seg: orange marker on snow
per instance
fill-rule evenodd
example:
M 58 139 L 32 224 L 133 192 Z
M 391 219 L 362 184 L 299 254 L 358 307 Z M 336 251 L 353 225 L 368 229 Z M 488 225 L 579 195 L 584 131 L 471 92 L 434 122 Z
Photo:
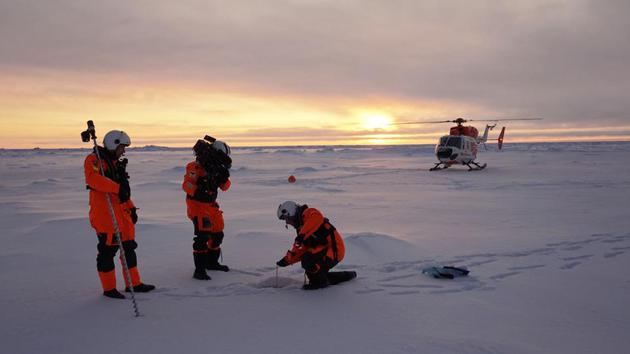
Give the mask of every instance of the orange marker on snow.
M 291 183 L 295 183 L 296 181 L 296 177 L 294 175 L 290 175 L 288 178 L 288 182 Z

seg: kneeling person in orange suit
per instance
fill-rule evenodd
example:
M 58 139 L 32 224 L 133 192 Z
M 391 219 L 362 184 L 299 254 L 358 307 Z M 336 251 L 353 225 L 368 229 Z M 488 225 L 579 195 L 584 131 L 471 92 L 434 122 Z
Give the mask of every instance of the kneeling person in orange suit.
M 276 263 L 280 267 L 285 267 L 300 261 L 310 282 L 302 288 L 309 290 L 322 288 L 350 280 L 357 276 L 356 272 L 352 271 L 331 272 L 330 270 L 343 260 L 345 253 L 345 246 L 340 234 L 324 215 L 316 208 L 310 208 L 306 205 L 300 205 L 293 201 L 286 201 L 278 207 L 277 215 L 279 219 L 294 227 L 297 233 L 293 247 L 286 254 L 283 258 Z
M 155 289 L 154 285 L 145 284 L 141 282 L 137 266 L 135 234 L 135 224 L 138 218 L 135 205 L 130 198 L 130 189 L 126 169 L 127 159 L 119 160 L 125 152 L 125 147 L 131 144 L 129 136 L 123 131 L 114 130 L 107 133 L 104 138 L 104 148 L 99 146 L 93 152 L 85 158 L 84 167 L 86 186 L 89 191 L 89 202 L 90 208 L 89 217 L 91 225 L 95 229 L 98 239 L 97 269 L 103 290 L 103 295 L 112 298 L 126 298 L 116 288 L 116 282 L 114 258 L 119 248 L 114 235 L 114 226 L 111 213 L 113 213 L 119 228 L 119 236 L 127 263 L 130 279 L 127 279 L 127 274 L 123 272 L 126 288 L 128 292 L 131 285 L 135 292 L 148 292 Z M 112 209 L 110 213 L 107 200 L 107 194 L 110 198 Z

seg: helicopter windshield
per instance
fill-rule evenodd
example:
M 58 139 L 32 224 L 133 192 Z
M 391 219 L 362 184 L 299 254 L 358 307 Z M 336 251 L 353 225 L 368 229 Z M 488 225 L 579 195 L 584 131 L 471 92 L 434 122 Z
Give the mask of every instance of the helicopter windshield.
M 447 146 L 452 147 L 461 148 L 462 138 L 457 136 L 445 136 L 440 139 L 440 146 Z

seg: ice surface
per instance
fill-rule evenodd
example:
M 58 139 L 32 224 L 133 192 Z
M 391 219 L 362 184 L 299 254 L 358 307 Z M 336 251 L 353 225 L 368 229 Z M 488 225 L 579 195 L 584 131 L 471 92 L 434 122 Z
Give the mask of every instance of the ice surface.
M 137 295 L 142 317 L 133 318 L 130 302 L 102 298 L 95 267 L 96 241 L 87 219 L 87 194 L 82 170 L 83 160 L 89 150 L 0 150 L 0 209 L 2 225 L 0 256 L 1 311 L 0 344 L 3 353 L 543 353 L 625 353 L 630 345 L 630 215 L 630 143 L 568 143 L 564 144 L 507 144 L 504 152 L 480 151 L 480 162 L 489 163 L 485 171 L 469 172 L 463 167 L 428 173 L 434 159 L 431 146 L 252 148 L 234 149 L 233 188 L 219 197 L 226 221 L 223 261 L 233 269 L 229 273 L 211 272 L 212 281 L 202 282 L 192 279 L 192 226 L 186 217 L 184 195 L 180 186 L 185 164 L 192 158 L 190 149 L 172 149 L 155 146 L 128 150 L 132 196 L 140 211 L 137 232 L 139 267 L 143 279 L 158 286 L 156 292 Z M 357 270 L 358 279 L 323 290 L 307 292 L 300 289 L 304 279 L 299 265 L 280 269 L 277 279 L 275 263 L 290 246 L 295 234 L 274 217 L 278 205 L 287 198 L 319 208 L 346 238 L 347 256 L 338 268 Z M 421 269 L 434 265 L 468 266 L 470 277 L 439 281 L 421 274 Z M 292 173 L 298 182 L 286 183 Z

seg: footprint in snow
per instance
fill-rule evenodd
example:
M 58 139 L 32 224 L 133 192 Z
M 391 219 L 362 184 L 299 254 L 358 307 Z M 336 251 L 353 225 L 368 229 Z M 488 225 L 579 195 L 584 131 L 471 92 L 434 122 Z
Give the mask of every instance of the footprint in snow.
M 473 267 L 482 265 L 487 264 L 493 263 L 499 260 L 497 259 L 488 259 L 490 260 L 485 260 L 481 261 L 473 262 L 466 264 L 467 267 Z
M 538 265 L 520 266 L 507 268 L 510 270 L 516 271 L 519 270 L 527 270 L 541 268 L 547 266 L 544 264 L 538 264 Z
M 481 283 L 472 283 L 470 284 L 462 287 L 451 289 L 435 290 L 430 292 L 430 294 L 443 294 L 460 293 L 475 290 L 483 290 L 485 291 L 490 290 L 494 290 L 495 288 L 486 287 Z
M 508 272 L 490 276 L 490 279 L 495 280 L 500 280 L 516 275 L 520 274 L 522 272 L 516 271 L 512 272 Z
M 583 255 L 579 256 L 569 257 L 562 258 L 562 260 L 568 261 L 579 260 L 588 259 L 593 257 L 594 255 L 592 254 L 588 254 L 590 255 Z
M 625 241 L 624 239 L 620 238 L 612 238 L 614 239 L 609 239 L 601 241 L 601 242 L 606 243 L 617 243 Z
M 381 292 L 385 290 L 383 289 L 378 288 L 376 289 L 372 289 L 358 290 L 354 292 L 357 294 L 368 294 L 372 293 Z
M 392 281 L 409 278 L 418 276 L 418 273 L 413 273 L 411 274 L 404 275 L 398 276 L 393 276 L 381 279 L 380 282 L 387 282 Z
M 626 253 L 622 251 L 618 251 L 616 252 L 612 252 L 604 254 L 604 257 L 607 258 L 613 258 L 617 256 Z
M 562 250 L 567 251 L 574 251 L 579 250 L 583 248 L 582 246 L 573 246 L 565 248 Z
M 560 267 L 560 269 L 565 270 L 569 270 L 574 268 L 583 263 L 581 262 L 573 262 L 564 265 Z
M 409 284 L 382 284 L 380 285 L 386 288 L 399 288 L 420 289 L 439 289 L 443 288 L 443 286 L 437 285 L 425 285 L 417 284 L 419 285 Z
M 390 292 L 389 295 L 407 295 L 418 294 L 421 292 L 417 291 L 402 291 L 400 292 Z

